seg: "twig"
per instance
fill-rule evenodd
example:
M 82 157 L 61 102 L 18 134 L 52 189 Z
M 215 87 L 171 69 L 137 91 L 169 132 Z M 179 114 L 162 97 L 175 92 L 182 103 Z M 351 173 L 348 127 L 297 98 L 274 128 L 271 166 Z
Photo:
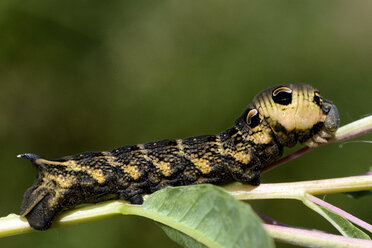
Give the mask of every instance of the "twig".
M 308 230 L 288 227 L 266 224 L 263 225 L 271 237 L 278 241 L 281 241 L 287 243 L 309 247 L 328 248 L 340 247 L 349 248 L 372 248 L 372 241 L 368 240 L 359 239 L 346 237 L 338 235 L 329 234 L 321 232 L 314 230 Z
M 242 200 L 261 199 L 274 199 L 287 198 L 297 199 L 305 193 L 314 194 L 325 194 L 349 192 L 369 190 L 372 188 L 372 175 L 362 175 L 360 176 L 348 177 L 329 179 L 296 182 L 284 183 L 262 184 L 259 186 L 253 186 L 244 184 L 234 184 L 225 186 L 224 189 L 238 199 Z

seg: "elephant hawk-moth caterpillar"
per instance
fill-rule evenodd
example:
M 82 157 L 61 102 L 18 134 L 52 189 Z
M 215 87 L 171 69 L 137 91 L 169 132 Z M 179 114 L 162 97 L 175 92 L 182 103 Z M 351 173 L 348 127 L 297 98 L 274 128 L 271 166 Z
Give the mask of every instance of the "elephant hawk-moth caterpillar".
M 169 139 L 137 145 L 125 146 L 110 151 L 98 152 L 88 152 L 55 159 L 49 159 L 29 153 L 18 155 L 29 159 L 37 169 L 37 177 L 33 184 L 24 194 L 21 210 L 21 215 L 26 217 L 32 228 L 39 230 L 44 230 L 50 227 L 55 216 L 63 210 L 82 203 L 116 199 L 128 200 L 134 204 L 143 204 L 142 194 L 156 191 L 169 185 L 174 186 L 208 183 L 221 184 L 236 181 L 259 186 L 261 170 L 280 158 L 284 147 L 292 147 L 298 142 L 311 147 L 324 143 L 333 136 L 339 125 L 339 118 L 337 108 L 332 102 L 321 97 L 318 90 L 307 84 L 284 84 L 270 88 L 259 93 L 237 119 L 232 127 L 216 135 L 206 135 L 181 139 Z

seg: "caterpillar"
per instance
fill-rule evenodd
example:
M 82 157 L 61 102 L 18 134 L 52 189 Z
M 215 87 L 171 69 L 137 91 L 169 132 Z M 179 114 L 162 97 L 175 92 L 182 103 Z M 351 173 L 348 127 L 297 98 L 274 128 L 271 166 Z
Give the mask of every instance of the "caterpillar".
M 128 200 L 133 204 L 143 204 L 142 194 L 154 192 L 168 186 L 187 185 L 209 183 L 218 185 L 234 181 L 256 185 L 260 185 L 260 171 L 282 157 L 283 147 L 292 147 L 298 142 L 310 147 L 315 147 L 333 137 L 339 125 L 339 115 L 336 107 L 331 101 L 324 99 L 314 87 L 304 84 L 283 84 L 265 90 L 256 95 L 253 100 L 236 120 L 232 127 L 216 135 L 205 135 L 180 139 L 168 139 L 142 144 L 126 146 L 103 152 L 87 152 L 57 159 L 50 159 L 29 153 L 21 154 L 17 157 L 24 157 L 30 160 L 37 170 L 37 176 L 33 184 L 24 194 L 20 215 L 27 218 L 31 227 L 37 230 L 45 230 L 50 227 L 56 215 L 62 211 L 82 203 L 95 202 L 114 199 Z

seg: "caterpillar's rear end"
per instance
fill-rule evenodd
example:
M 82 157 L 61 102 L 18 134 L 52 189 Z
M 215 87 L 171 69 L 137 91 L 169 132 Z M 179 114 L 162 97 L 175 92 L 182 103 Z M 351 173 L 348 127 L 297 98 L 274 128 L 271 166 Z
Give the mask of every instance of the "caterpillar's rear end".
M 329 101 L 321 97 L 318 91 L 310 85 L 283 84 L 266 90 L 258 94 L 242 114 L 235 122 L 234 126 L 216 135 L 206 135 L 181 139 L 169 139 L 137 145 L 127 146 L 104 152 L 89 152 L 52 160 L 32 154 L 23 154 L 18 156 L 28 158 L 37 169 L 37 177 L 32 186 L 25 192 L 21 209 L 21 215 L 26 217 L 31 226 L 38 230 L 49 229 L 54 217 L 64 209 L 88 202 L 95 202 L 112 199 L 128 200 L 135 205 L 143 202 L 142 194 L 151 193 L 170 185 L 175 186 L 205 183 L 220 184 L 235 181 L 256 185 L 260 184 L 260 174 L 261 170 L 281 157 L 284 146 L 292 146 L 298 142 L 313 147 L 326 142 L 333 136 L 339 124 L 339 119 L 336 106 Z
M 110 192 L 106 187 L 111 184 L 115 184 L 113 178 L 108 176 L 106 177 L 97 170 L 87 168 L 84 164 L 73 158 L 64 158 L 56 160 L 51 160 L 32 154 L 22 154 L 18 157 L 24 157 L 29 159 L 33 164 L 37 171 L 37 176 L 32 187 L 25 192 L 21 208 L 21 215 L 26 217 L 31 226 L 35 229 L 40 230 L 44 230 L 49 228 L 55 215 L 62 211 L 63 209 L 71 207 L 84 202 L 91 202 L 95 199 L 99 199 L 100 194 L 110 200 Z

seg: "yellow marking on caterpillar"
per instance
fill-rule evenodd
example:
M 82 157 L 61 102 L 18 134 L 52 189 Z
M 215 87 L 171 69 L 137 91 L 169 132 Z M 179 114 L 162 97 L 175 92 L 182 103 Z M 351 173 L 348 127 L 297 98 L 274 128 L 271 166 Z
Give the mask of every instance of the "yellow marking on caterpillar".
M 137 166 L 131 165 L 126 165 L 125 167 L 124 165 L 123 171 L 131 176 L 134 180 L 138 180 L 139 179 L 141 174 L 140 171 Z
M 223 149 L 222 143 L 219 136 L 216 136 L 217 152 L 220 154 L 225 155 L 225 149 Z
M 169 163 L 167 158 L 164 159 L 164 161 L 153 161 L 148 155 L 148 153 L 143 144 L 138 145 L 139 148 L 142 153 L 143 158 L 147 161 L 151 162 L 163 175 L 167 177 L 172 175 L 170 163 Z
M 36 160 L 35 163 L 40 164 L 48 164 L 53 165 L 66 166 L 70 165 L 71 160 L 65 161 L 64 162 L 56 161 L 47 160 L 42 158 L 40 158 Z M 74 162 L 76 161 L 71 161 Z
M 145 158 L 145 160 L 150 162 L 152 161 L 150 157 L 149 158 L 148 153 L 143 144 L 139 144 L 138 147 L 139 147 L 141 152 L 142 152 L 143 158 Z
M 178 151 L 179 149 L 179 154 L 183 156 L 185 155 L 184 150 L 184 146 L 182 142 L 182 140 L 178 139 L 176 140 Z
M 156 168 L 160 170 L 163 175 L 168 177 L 172 175 L 170 163 L 162 161 L 156 162 L 154 161 L 153 163 Z
M 35 161 L 38 164 L 47 164 L 52 165 L 63 166 L 67 167 L 72 170 L 75 171 L 87 170 L 86 169 L 86 168 L 81 166 L 74 160 L 69 160 L 61 162 L 62 161 L 53 161 L 40 158 Z
M 101 153 L 104 155 L 103 157 L 110 166 L 114 167 L 121 166 L 121 164 L 119 162 L 115 161 L 115 159 L 111 154 L 110 152 L 105 152 L 107 151 Z
M 190 160 L 193 162 L 196 167 L 197 168 L 204 174 L 209 174 L 212 168 L 209 161 L 205 159 L 199 158 L 195 158 Z
M 232 156 L 235 160 L 244 164 L 248 164 L 249 163 L 251 159 L 250 158 L 250 154 L 245 152 L 246 151 L 240 151 L 238 152 L 234 152 L 233 151 Z
M 268 144 L 272 142 L 272 138 L 269 133 L 270 132 L 256 132 L 251 135 L 251 139 L 257 144 Z
M 61 162 L 57 161 L 52 161 L 44 159 L 39 159 L 35 161 L 38 163 L 42 163 L 46 164 L 64 166 L 68 168 L 72 171 L 83 171 L 87 173 L 88 174 L 99 183 L 104 183 L 106 178 L 103 174 L 102 170 L 101 169 L 97 169 L 86 166 L 82 166 L 78 164 L 75 160 L 70 160 Z M 71 181 L 66 179 L 61 175 L 57 177 L 58 176 L 49 175 L 50 178 L 55 180 L 62 188 L 66 188 L 71 187 Z
M 65 194 L 63 194 L 67 191 L 64 189 L 59 189 L 61 190 L 56 190 L 54 197 L 50 198 L 48 201 L 48 205 L 53 206 L 59 205 L 58 204 L 61 198 L 63 198 Z
M 102 184 L 105 182 L 106 176 L 104 175 L 103 174 L 102 170 L 98 169 L 91 169 L 86 171 L 89 175 L 99 183 Z
M 49 183 L 51 181 L 55 181 L 58 186 L 59 189 L 66 189 L 70 188 L 73 184 L 74 182 L 74 178 L 72 177 L 63 177 L 62 175 L 58 175 L 48 174 Z

